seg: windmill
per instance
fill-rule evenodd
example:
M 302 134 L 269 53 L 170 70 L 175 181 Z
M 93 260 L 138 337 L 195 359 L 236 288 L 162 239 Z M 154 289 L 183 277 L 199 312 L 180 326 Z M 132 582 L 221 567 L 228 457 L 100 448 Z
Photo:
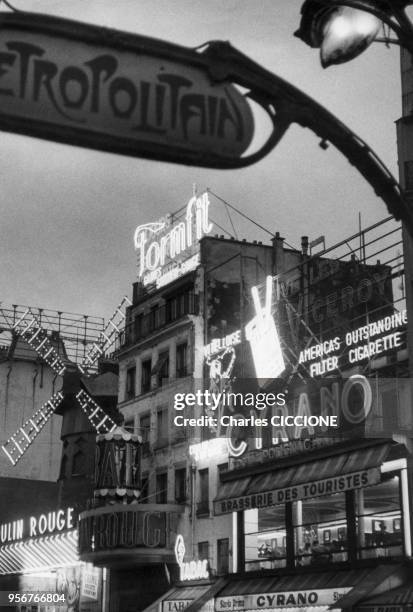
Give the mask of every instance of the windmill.
M 125 296 L 115 310 L 104 330 L 100 332 L 98 339 L 90 345 L 80 364 L 75 363 L 61 357 L 50 340 L 47 332 L 42 326 L 37 316 L 28 307 L 17 320 L 11 319 L 4 309 L 0 309 L 4 319 L 12 333 L 24 340 L 57 375 L 63 377 L 62 389 L 53 395 L 39 408 L 34 413 L 2 446 L 3 451 L 13 465 L 17 464 L 63 401 L 66 391 L 73 393 L 79 406 L 86 415 L 97 434 L 107 434 L 121 429 L 114 421 L 92 398 L 82 387 L 82 381 L 91 377 L 91 371 L 100 357 L 112 346 L 124 323 L 126 307 L 132 304 L 130 300 Z

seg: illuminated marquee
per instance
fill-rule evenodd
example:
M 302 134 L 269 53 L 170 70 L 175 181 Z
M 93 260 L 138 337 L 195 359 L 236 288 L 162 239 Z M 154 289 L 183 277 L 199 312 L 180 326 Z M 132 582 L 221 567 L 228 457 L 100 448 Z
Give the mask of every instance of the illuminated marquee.
M 403 310 L 385 317 L 378 321 L 369 323 L 347 333 L 343 336 L 339 336 L 311 346 L 300 351 L 299 358 L 299 364 L 309 364 L 309 372 L 311 377 L 322 375 L 340 368 L 340 361 L 347 361 L 349 365 L 379 356 L 393 349 L 401 348 L 404 342 L 403 335 L 404 329 L 407 324 L 407 311 Z
M 21 519 L 0 525 L 0 543 L 3 544 L 13 541 L 20 540 L 27 537 L 36 537 L 74 528 L 73 521 L 73 515 L 74 509 L 70 507 L 68 508 L 42 514 L 38 517 L 30 515 L 29 519 Z
M 180 569 L 180 580 L 183 581 L 187 580 L 206 579 L 210 578 L 207 566 L 208 562 L 207 560 L 202 560 L 186 562 L 183 560 L 185 555 L 186 549 L 183 537 L 180 533 L 178 535 L 175 542 L 174 553 L 175 551 L 175 557 Z
M 199 264 L 199 253 L 194 253 L 198 242 L 203 236 L 211 232 L 213 225 L 209 221 L 209 207 L 210 203 L 208 193 L 206 192 L 199 197 L 193 196 L 188 203 L 184 220 L 172 224 L 170 215 L 157 222 L 140 225 L 136 228 L 134 235 L 134 243 L 138 258 L 138 276 L 142 281 L 144 285 L 155 284 L 157 288 L 164 285 L 191 270 L 196 268 Z

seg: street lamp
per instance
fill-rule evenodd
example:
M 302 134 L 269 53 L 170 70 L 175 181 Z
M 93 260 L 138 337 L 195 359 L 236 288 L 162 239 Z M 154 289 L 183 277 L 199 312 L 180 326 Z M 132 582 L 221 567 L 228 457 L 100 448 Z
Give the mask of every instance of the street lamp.
M 413 318 L 411 314 L 413 307 L 413 233 L 409 227 L 409 217 L 413 207 L 413 65 L 413 24 L 406 13 L 407 6 L 413 5 L 413 1 L 398 0 L 306 0 L 302 5 L 300 26 L 295 35 L 311 47 L 320 48 L 320 59 L 323 67 L 348 61 L 359 55 L 374 41 L 399 44 L 402 48 L 401 77 L 402 93 L 402 116 L 397 122 L 398 157 L 400 181 L 404 200 L 407 204 L 407 208 L 400 217 L 403 222 L 403 240 L 406 286 L 406 297 L 410 315 L 408 319 L 409 375 L 413 380 Z M 377 38 L 381 26 L 386 27 L 396 35 L 395 39 L 388 36 Z
M 320 48 L 320 60 L 323 67 L 350 61 L 361 53 L 374 41 L 399 44 L 413 54 L 413 25 L 405 11 L 406 7 L 413 2 L 404 0 L 306 0 L 302 6 L 300 27 L 294 34 L 311 47 Z M 386 26 L 395 33 L 396 39 L 386 36 L 378 38 L 379 31 Z

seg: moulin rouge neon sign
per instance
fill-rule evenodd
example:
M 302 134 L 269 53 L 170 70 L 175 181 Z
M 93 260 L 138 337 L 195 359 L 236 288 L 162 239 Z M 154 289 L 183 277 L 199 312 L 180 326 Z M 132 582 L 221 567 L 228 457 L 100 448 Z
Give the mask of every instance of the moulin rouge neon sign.
M 210 201 L 207 191 L 199 197 L 193 196 L 187 204 L 184 220 L 172 224 L 170 215 L 156 222 L 139 225 L 136 229 L 134 235 L 134 243 L 138 258 L 138 276 L 142 281 L 144 285 L 155 283 L 158 288 L 199 265 L 199 253 L 192 253 L 198 242 L 203 236 L 211 232 L 213 225 L 209 221 L 209 211 Z

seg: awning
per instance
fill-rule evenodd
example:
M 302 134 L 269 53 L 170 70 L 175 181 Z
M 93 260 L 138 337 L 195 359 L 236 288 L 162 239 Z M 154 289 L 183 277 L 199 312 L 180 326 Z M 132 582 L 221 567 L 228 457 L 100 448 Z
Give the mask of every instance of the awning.
M 241 510 L 266 507 L 283 503 L 294 500 L 310 498 L 362 487 L 377 483 L 380 478 L 380 467 L 387 457 L 392 447 L 392 443 L 383 443 L 377 445 L 312 461 L 306 461 L 299 465 L 269 471 L 257 476 L 249 476 L 224 482 L 221 486 L 218 494 L 214 501 L 214 513 L 218 515 Z
M 368 569 L 367 570 L 329 571 L 322 573 L 299 573 L 277 577 L 273 576 L 262 578 L 246 578 L 230 580 L 215 599 L 215 612 L 234 612 L 238 610 L 273 609 L 284 608 L 289 611 L 294 608 L 313 607 L 319 612 L 322 608 L 326 609 L 352 590 L 356 584 L 368 577 L 372 570 Z
M 360 602 L 357 607 L 361 612 L 366 612 L 375 610 L 380 607 L 383 612 L 390 608 L 394 612 L 403 611 L 413 609 L 413 584 L 407 584 L 367 599 Z
M 67 566 L 74 565 L 79 562 L 77 547 L 78 539 L 76 530 L 50 536 L 28 539 L 30 540 L 19 541 L 4 545 L 0 547 L 0 575 L 15 574 L 33 571 L 52 569 Z
M 160 597 L 144 610 L 144 612 L 181 612 L 184 610 L 190 612 L 195 612 L 202 609 L 207 602 L 211 602 L 211 612 L 213 612 L 213 598 L 217 592 L 221 589 L 226 582 L 226 579 L 220 579 L 211 584 L 180 586 L 176 586 Z
M 400 586 L 404 579 L 404 571 L 401 565 L 382 565 L 372 570 L 371 573 L 358 583 L 355 586 L 343 599 L 331 606 L 332 609 L 337 608 L 353 608 L 377 589 L 382 593 L 396 586 Z

